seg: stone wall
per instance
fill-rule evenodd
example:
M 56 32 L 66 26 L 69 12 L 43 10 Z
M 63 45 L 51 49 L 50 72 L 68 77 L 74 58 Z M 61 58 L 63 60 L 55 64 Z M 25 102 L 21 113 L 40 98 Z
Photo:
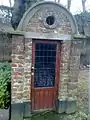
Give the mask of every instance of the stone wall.
M 68 89 L 68 99 L 77 100 L 77 89 L 78 83 L 77 85 L 78 81 L 79 70 L 80 62 L 80 56 L 83 46 L 83 44 L 81 40 L 73 40 L 71 43 L 70 51 L 69 64 L 69 74 Z
M 11 39 L 9 35 L 9 34 L 2 32 L 1 31 L 4 31 L 2 27 L 2 30 L 0 30 L 0 57 L 0 61 L 6 61 L 11 62 L 11 56 L 12 48 Z
M 23 87 L 24 81 L 23 83 L 24 79 L 24 38 L 23 36 L 13 35 L 12 38 L 12 74 L 11 89 L 12 94 L 11 96 L 12 100 L 11 98 L 12 102 L 18 102 L 22 101 L 23 97 Z
M 12 101 L 23 100 L 30 100 L 31 86 L 31 71 L 32 53 L 32 39 L 24 39 L 24 37 L 22 36 L 13 36 L 12 41 L 12 76 Z M 82 41 L 78 40 L 74 40 L 72 41 L 62 41 L 61 52 L 60 58 L 61 58 L 60 72 L 59 89 L 59 94 L 58 98 L 61 99 L 76 99 L 77 97 L 77 89 L 78 75 L 80 60 L 81 49 L 83 46 Z
M 24 36 L 20 35 L 12 35 L 12 73 L 11 90 L 11 120 L 22 119 L 24 117 L 30 117 L 31 108 L 30 99 L 31 101 L 30 95 L 31 97 L 31 69 L 32 53 L 32 40 L 30 39 L 25 39 Z
M 84 46 L 84 41 L 83 41 L 79 39 L 74 39 L 71 41 L 62 41 L 61 55 L 61 59 L 60 63 L 61 63 L 60 67 L 60 71 L 59 86 L 59 94 L 58 98 L 60 102 L 59 103 L 59 113 L 65 112 L 68 113 L 72 113 L 76 111 L 77 107 L 76 103 L 78 98 L 78 80 L 79 72 L 80 60 L 80 56 Z
M 25 74 L 24 78 L 25 76 L 24 83 L 24 87 L 23 90 L 24 88 L 23 98 L 26 102 L 27 100 L 30 101 L 31 99 L 31 70 L 32 56 L 32 39 L 25 39 L 25 57 L 24 70 L 24 76 Z
M 59 97 L 58 95 L 59 100 L 66 100 L 67 98 L 67 87 L 69 86 L 67 86 L 69 79 L 69 59 L 70 51 L 71 41 L 62 41 L 61 52 L 60 60 L 61 58 L 60 65 L 61 63 L 60 67 L 60 71 L 59 86 Z
M 30 99 L 31 93 L 30 95 L 31 91 L 31 69 L 32 53 L 32 39 L 24 39 L 24 36 L 13 36 L 12 39 L 12 49 L 13 47 L 12 52 L 12 102 L 25 101 L 30 101 L 31 97 Z
M 67 99 L 71 99 L 76 100 L 77 98 L 77 87 L 79 70 L 80 60 L 80 55 L 83 48 L 83 42 L 80 40 L 74 40 L 72 41 L 63 41 L 62 43 L 61 54 L 60 58 L 61 57 L 60 73 L 59 88 L 59 99 L 65 100 Z
M 24 39 L 24 37 L 22 36 L 16 35 L 18 36 L 13 35 L 12 40 L 12 75 L 12 102 L 25 101 L 29 101 L 31 100 L 30 95 L 31 97 L 31 72 L 32 54 L 32 39 Z M 60 70 L 59 87 L 59 92 L 58 99 L 61 100 L 71 100 L 69 99 L 75 100 L 77 99 L 77 95 L 78 77 L 80 61 L 80 55 L 83 48 L 83 42 L 80 40 L 74 40 L 72 41 L 62 41 L 60 57 Z
M 78 90 L 77 94 L 78 98 L 77 99 L 77 104 L 79 109 L 87 114 L 88 112 L 88 85 L 89 73 L 89 69 L 81 69 L 79 70 L 78 83 L 78 87 L 77 92 Z

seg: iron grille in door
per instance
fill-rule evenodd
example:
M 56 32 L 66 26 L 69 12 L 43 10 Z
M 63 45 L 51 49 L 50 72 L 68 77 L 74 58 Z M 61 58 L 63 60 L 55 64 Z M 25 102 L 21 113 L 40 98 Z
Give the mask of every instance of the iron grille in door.
M 42 87 L 54 87 L 55 81 L 55 76 L 56 60 L 56 49 L 57 45 L 56 44 L 42 43 L 36 43 L 35 46 L 35 69 L 34 74 L 35 72 L 34 77 L 34 86 L 35 88 Z

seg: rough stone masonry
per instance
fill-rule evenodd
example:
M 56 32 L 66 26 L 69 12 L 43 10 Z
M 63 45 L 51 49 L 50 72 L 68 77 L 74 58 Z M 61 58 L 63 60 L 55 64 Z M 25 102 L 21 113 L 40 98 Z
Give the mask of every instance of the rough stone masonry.
M 77 93 L 78 73 L 79 69 L 80 57 L 81 51 L 83 47 L 83 43 L 81 39 L 77 40 L 73 38 L 73 34 L 77 34 L 77 27 L 74 19 L 69 11 L 65 10 L 67 9 L 63 7 L 62 6 L 52 2 L 42 2 L 38 4 L 37 4 L 31 8 L 29 8 L 23 17 L 18 27 L 18 30 L 23 31 L 23 34 L 12 34 L 12 81 L 11 85 L 12 87 L 12 115 L 13 113 L 12 118 L 16 116 L 19 118 L 26 117 L 30 116 L 31 110 L 31 87 L 32 81 L 31 76 L 32 56 L 32 43 L 34 39 L 49 40 L 54 40 L 58 41 L 61 46 L 61 50 L 59 54 L 60 56 L 60 64 L 59 81 L 58 96 L 56 108 L 59 113 L 63 113 L 64 112 L 68 113 L 72 113 L 76 111 Z M 53 25 L 49 25 L 45 22 L 48 16 L 53 16 L 55 17 L 55 21 Z

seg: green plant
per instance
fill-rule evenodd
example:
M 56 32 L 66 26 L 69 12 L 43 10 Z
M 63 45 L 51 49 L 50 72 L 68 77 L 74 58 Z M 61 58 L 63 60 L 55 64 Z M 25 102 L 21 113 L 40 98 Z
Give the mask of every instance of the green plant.
M 5 108 L 9 106 L 10 102 L 10 94 L 11 88 L 10 88 L 11 74 L 11 67 L 9 63 L 5 62 L 6 63 L 2 62 L 4 63 L 0 63 L 0 108 Z

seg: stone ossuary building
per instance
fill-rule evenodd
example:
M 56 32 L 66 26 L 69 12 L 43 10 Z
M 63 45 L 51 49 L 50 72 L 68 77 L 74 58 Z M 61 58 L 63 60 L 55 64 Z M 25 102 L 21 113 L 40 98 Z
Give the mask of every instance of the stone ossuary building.
M 41 2 L 37 4 L 36 4 L 27 10 L 22 19 L 20 23 L 16 32 L 12 33 L 12 79 L 11 84 L 12 88 L 11 105 L 11 119 L 14 120 L 25 117 L 30 117 L 31 113 L 36 111 L 51 110 L 56 110 L 60 113 L 66 112 L 67 113 L 73 113 L 76 111 L 77 101 L 78 73 L 79 69 L 80 57 L 81 52 L 83 48 L 83 42 L 84 36 L 78 35 L 78 32 L 76 23 L 73 17 L 69 11 L 67 9 L 60 5 L 56 3 L 52 2 Z

